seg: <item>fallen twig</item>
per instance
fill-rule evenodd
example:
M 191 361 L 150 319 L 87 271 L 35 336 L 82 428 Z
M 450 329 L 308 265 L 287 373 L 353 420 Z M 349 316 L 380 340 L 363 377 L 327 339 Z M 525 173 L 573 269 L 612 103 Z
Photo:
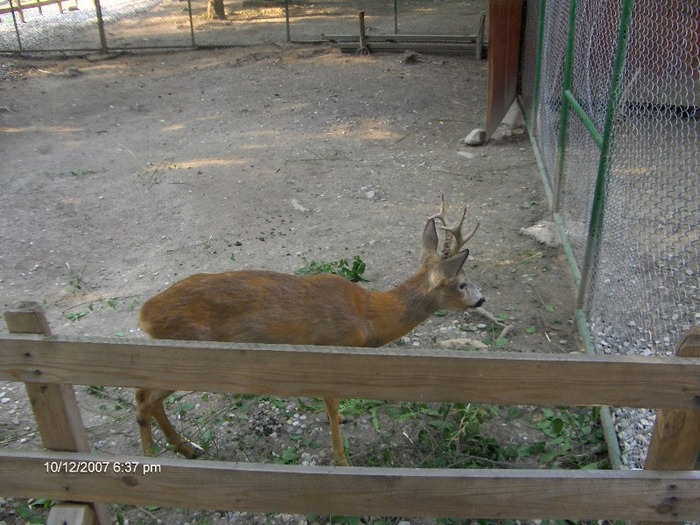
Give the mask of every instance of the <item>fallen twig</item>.
M 504 327 L 507 325 L 498 319 L 492 314 L 483 308 L 482 307 L 478 307 L 474 310 L 481 315 L 499 326 Z

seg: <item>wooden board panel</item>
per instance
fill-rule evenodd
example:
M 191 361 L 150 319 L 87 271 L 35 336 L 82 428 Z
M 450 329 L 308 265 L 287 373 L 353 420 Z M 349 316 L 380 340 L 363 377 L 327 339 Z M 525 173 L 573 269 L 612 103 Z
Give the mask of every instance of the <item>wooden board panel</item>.
M 694 469 L 700 448 L 700 409 L 672 409 L 660 410 L 657 414 L 654 429 L 645 464 L 645 468 L 652 469 Z M 700 327 L 694 326 L 680 343 L 676 353 L 679 357 L 700 357 Z
M 381 469 L 361 467 L 313 467 L 251 464 L 60 453 L 5 452 L 0 454 L 0 494 L 7 497 L 42 497 L 58 499 L 79 499 L 137 505 L 268 512 L 445 517 L 611 519 L 696 519 L 700 514 L 700 472 L 654 471 L 471 470 L 405 469 Z M 86 472 L 70 474 L 63 471 L 71 464 L 85 465 Z M 135 472 L 124 472 L 128 465 L 135 465 Z M 121 472 L 115 473 L 115 464 Z
M 517 94 L 517 89 L 522 19 L 522 0 L 489 0 L 489 41 L 488 64 L 489 62 L 486 138 L 490 138 L 507 113 Z
M 464 401 L 502 404 L 582 406 L 604 404 L 615 406 L 658 408 L 697 408 L 700 403 L 700 359 L 695 358 L 524 354 L 516 353 L 472 352 L 379 348 L 302 347 L 177 341 L 45 338 L 28 335 L 0 337 L 0 380 L 131 387 L 169 388 L 183 390 L 227 392 L 308 397 L 344 397 L 433 402 L 451 402 Z
M 85 452 L 89 451 L 90 447 L 80 413 L 73 386 L 69 384 L 24 383 L 33 411 L 35 420 L 39 429 L 43 445 L 50 450 Z M 36 302 L 18 302 L 4 312 L 4 316 L 8 331 L 14 334 L 39 334 L 50 337 L 51 331 L 42 307 Z M 74 523 L 83 522 L 107 525 L 112 522 L 106 505 L 102 503 L 88 503 L 90 504 L 72 506 L 68 516 L 57 507 L 53 507 L 49 515 L 49 522 L 60 523 Z

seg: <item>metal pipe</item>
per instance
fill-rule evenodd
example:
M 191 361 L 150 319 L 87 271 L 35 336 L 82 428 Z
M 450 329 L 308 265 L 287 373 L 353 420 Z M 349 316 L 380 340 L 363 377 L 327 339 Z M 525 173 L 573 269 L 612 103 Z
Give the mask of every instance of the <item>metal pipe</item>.
M 106 36 L 104 28 L 104 22 L 102 16 L 100 0 L 94 0 L 95 10 L 97 20 L 97 24 L 100 40 L 100 53 L 106 54 L 108 50 L 107 45 Z
M 577 7 L 578 3 L 577 0 L 571 0 L 569 6 L 569 14 L 567 32 L 567 43 L 565 55 L 565 60 L 562 84 L 562 99 L 560 111 L 561 115 L 558 139 L 558 151 L 559 153 L 553 195 L 553 212 L 559 212 L 560 206 L 562 186 L 562 180 L 564 175 L 566 158 L 566 147 L 568 139 L 569 123 L 569 101 L 565 94 L 571 87 L 573 79 L 573 67 L 575 43 L 576 23 Z
M 530 119 L 531 123 L 531 134 L 535 133 L 535 127 L 537 123 L 537 116 L 539 109 L 539 102 L 542 62 L 542 58 L 544 46 L 544 42 L 546 6 L 547 4 L 546 0 L 540 0 L 539 5 L 539 13 L 537 31 L 537 38 L 535 62 L 535 75 L 533 87 L 533 95 Z
M 289 9 L 289 0 L 285 0 L 285 14 L 286 34 L 286 38 L 287 42 L 291 42 L 290 22 Z
M 398 0 L 394 0 L 394 30 L 395 34 L 398 34 Z
M 613 134 L 614 121 L 622 92 L 623 75 L 626 57 L 627 45 L 634 0 L 623 0 L 618 33 L 617 38 L 614 64 L 606 111 L 605 124 L 602 139 L 600 156 L 589 225 L 588 237 L 577 300 L 577 308 L 585 311 L 595 262 L 598 258 L 600 249 L 600 240 L 604 221 L 606 198 L 606 190 L 610 156 L 610 151 Z
M 196 47 L 195 38 L 193 19 L 192 12 L 191 0 L 187 0 L 187 2 L 189 21 L 192 47 Z
M 17 22 L 16 17 L 15 9 L 13 4 L 13 0 L 9 0 L 9 3 L 14 26 L 17 39 L 18 50 L 21 54 L 23 52 L 20 34 Z
M 571 91 L 567 90 L 564 95 L 568 101 L 570 108 L 579 118 L 584 126 L 588 131 L 596 144 L 600 149 L 602 146 L 603 138 L 596 128 L 593 122 L 585 111 L 581 106 Z

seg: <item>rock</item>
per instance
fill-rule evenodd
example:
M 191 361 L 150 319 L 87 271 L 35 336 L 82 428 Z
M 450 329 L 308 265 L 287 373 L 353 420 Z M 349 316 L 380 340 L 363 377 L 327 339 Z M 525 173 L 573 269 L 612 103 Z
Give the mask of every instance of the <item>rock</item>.
M 556 226 L 553 222 L 547 221 L 541 221 L 536 224 L 527 228 L 521 228 L 519 232 L 522 235 L 531 237 L 540 243 L 550 247 L 557 247 L 561 246 L 561 243 Z
M 484 129 L 480 128 L 476 128 L 470 132 L 464 140 L 464 143 L 470 146 L 480 146 L 484 144 L 486 140 L 486 133 Z
M 416 63 L 424 60 L 421 54 L 410 50 L 406 50 L 402 56 L 402 61 L 405 63 Z
M 459 338 L 455 339 L 446 340 L 439 342 L 439 347 L 447 349 L 454 349 L 475 348 L 480 349 L 487 348 L 487 345 L 480 341 L 466 338 Z
M 295 199 L 291 199 L 291 203 L 294 209 L 301 212 L 306 213 L 306 212 L 311 211 L 310 210 L 302 205 Z

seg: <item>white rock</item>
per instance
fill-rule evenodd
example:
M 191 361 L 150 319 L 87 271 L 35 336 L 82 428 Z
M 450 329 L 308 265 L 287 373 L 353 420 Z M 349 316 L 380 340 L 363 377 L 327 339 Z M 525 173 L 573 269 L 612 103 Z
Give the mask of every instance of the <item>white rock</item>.
M 482 128 L 476 128 L 470 132 L 464 140 L 464 143 L 470 146 L 480 146 L 484 144 L 486 140 L 486 131 Z
M 447 349 L 461 349 L 466 347 L 482 349 L 488 346 L 480 341 L 466 338 L 459 338 L 457 339 L 453 339 L 442 341 L 439 344 L 440 347 Z
M 561 243 L 555 223 L 543 220 L 532 226 L 527 228 L 521 228 L 519 232 L 521 235 L 528 236 L 547 246 L 553 247 L 557 247 L 561 246 Z
M 302 205 L 295 199 L 291 199 L 291 203 L 294 209 L 301 212 L 306 212 L 310 211 L 310 210 Z

